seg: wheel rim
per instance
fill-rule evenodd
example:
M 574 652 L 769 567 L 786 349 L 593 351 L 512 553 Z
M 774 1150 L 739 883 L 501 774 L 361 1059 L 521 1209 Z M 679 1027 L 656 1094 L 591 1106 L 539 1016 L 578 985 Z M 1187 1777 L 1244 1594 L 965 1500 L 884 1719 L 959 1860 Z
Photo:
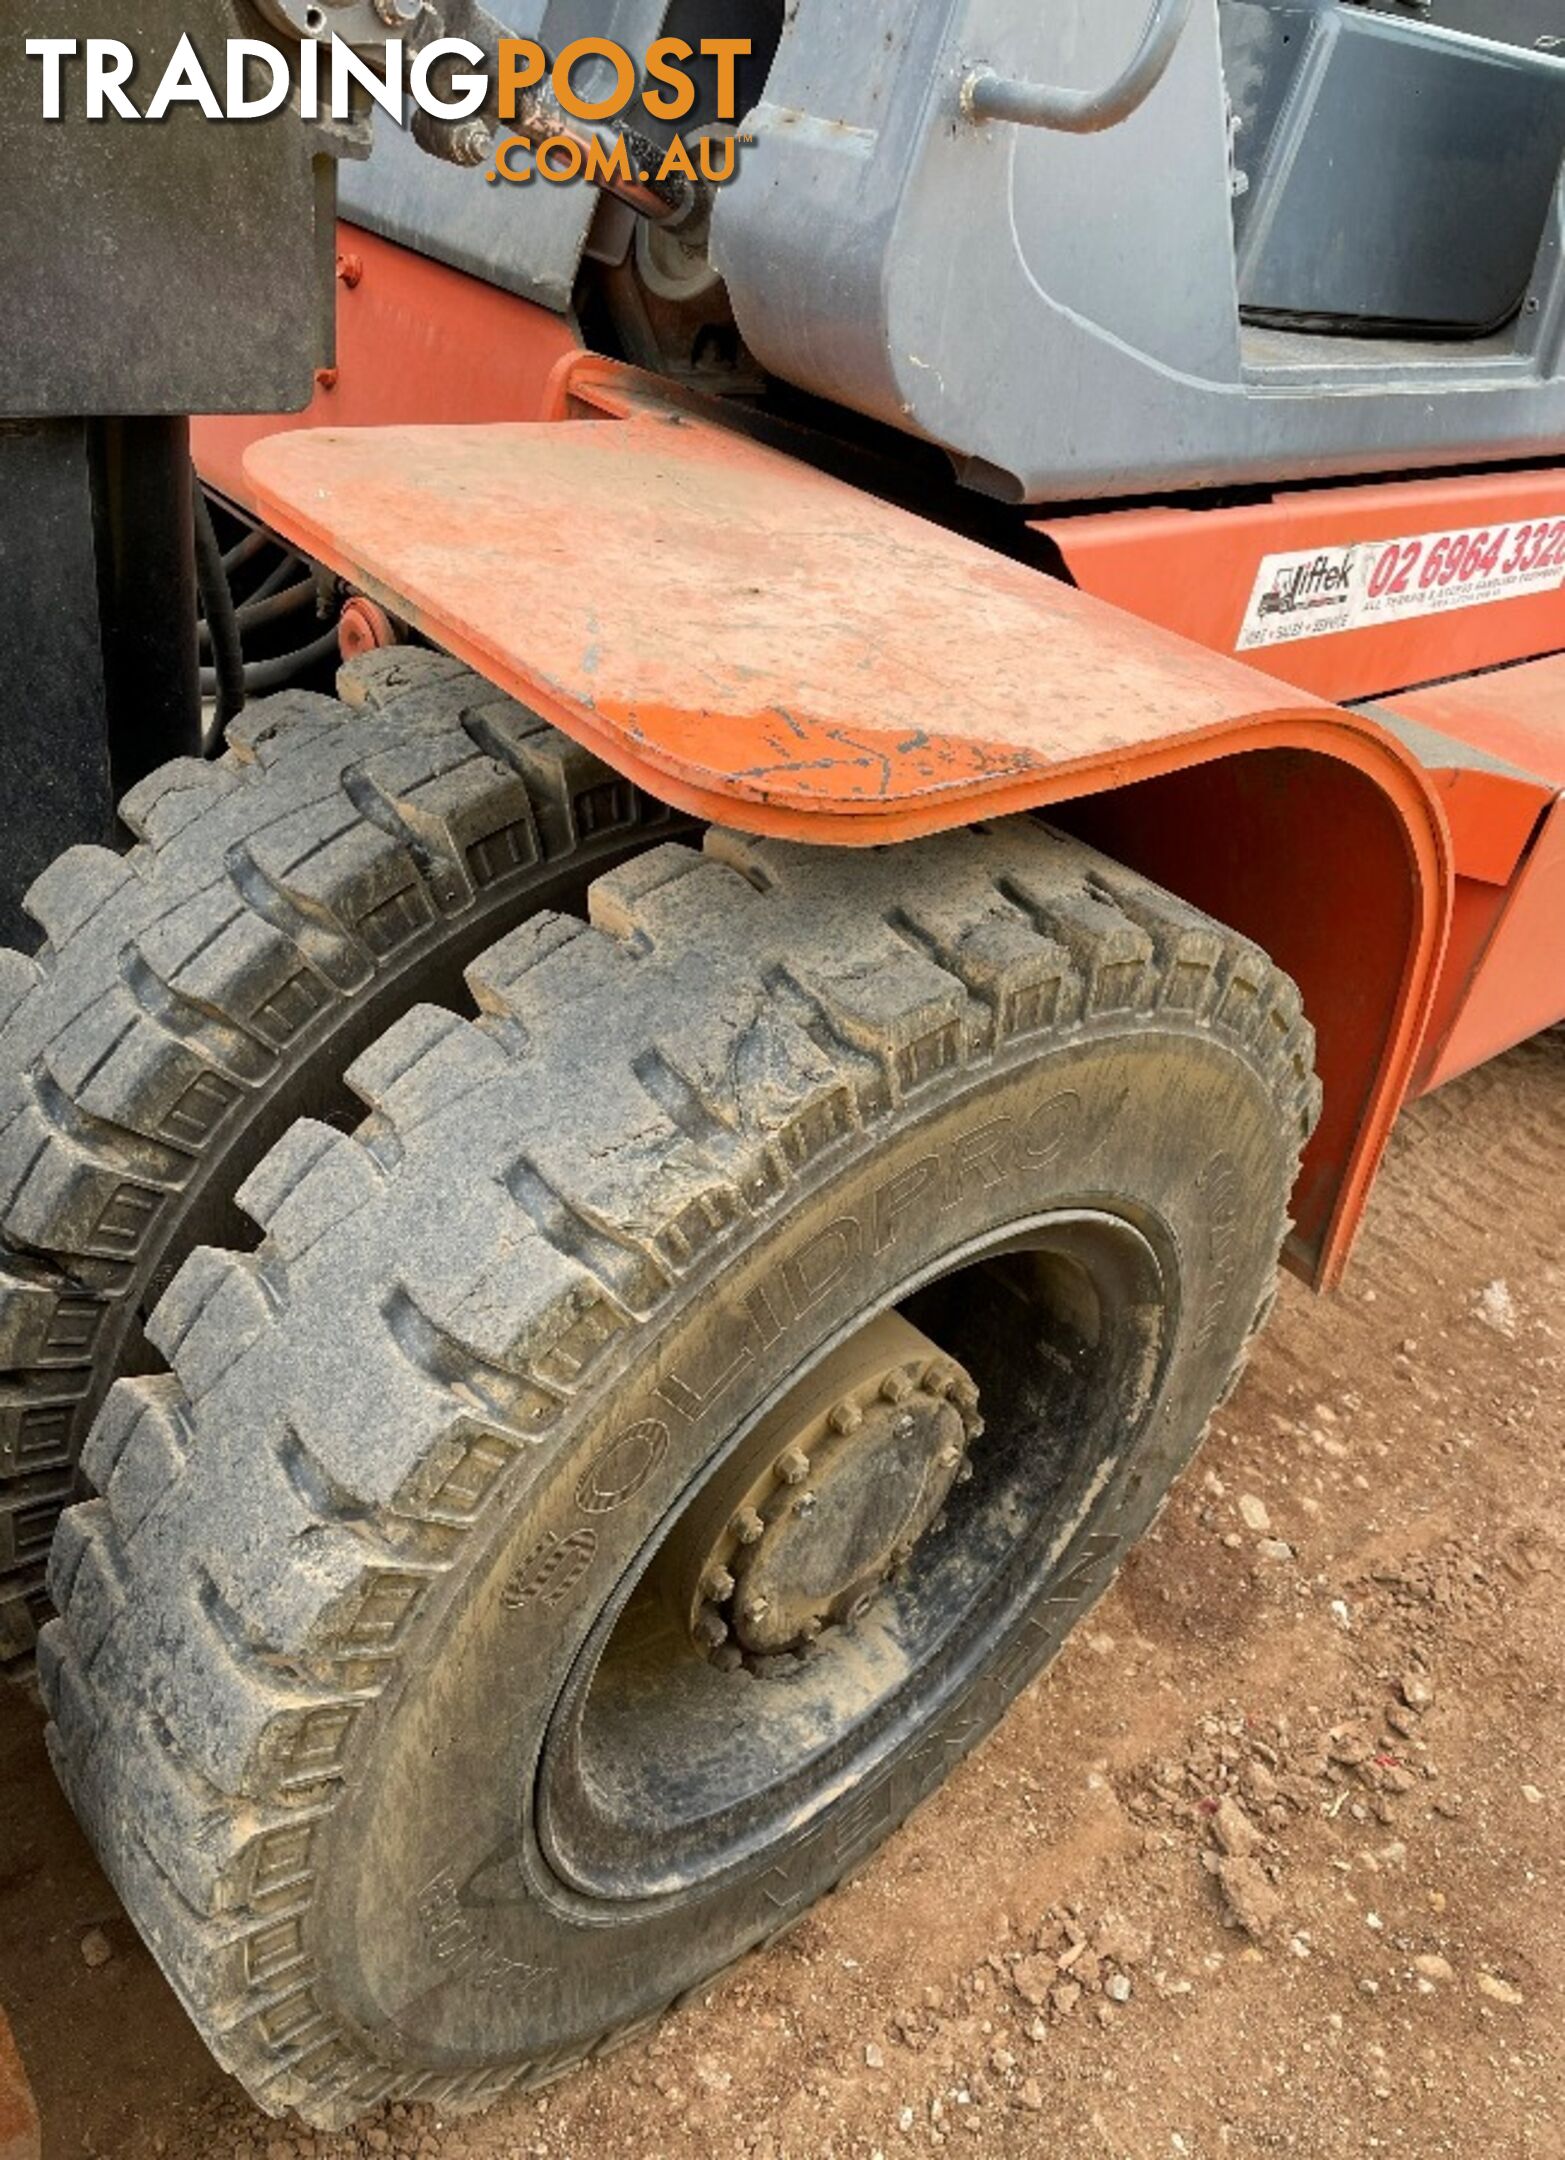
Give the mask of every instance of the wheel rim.
M 1066 1210 L 1013 1225 L 954 1256 L 808 1358 L 783 1391 L 735 1430 L 639 1552 L 582 1646 L 556 1702 L 537 1769 L 536 1818 L 542 1853 L 566 1894 L 622 1901 L 676 1895 L 753 1865 L 930 1728 L 1045 1593 L 1149 1419 L 1173 1330 L 1172 1255 L 1156 1251 L 1150 1229 L 1098 1210 Z M 832 1429 L 845 1391 L 869 1412 L 851 1433 Z M 895 1371 L 923 1391 L 879 1393 Z M 764 1611 L 745 1618 L 742 1607 L 760 1581 Z M 765 1518 L 761 1535 L 742 1520 L 752 1500 Z M 825 1535 L 796 1506 L 814 1496 Z

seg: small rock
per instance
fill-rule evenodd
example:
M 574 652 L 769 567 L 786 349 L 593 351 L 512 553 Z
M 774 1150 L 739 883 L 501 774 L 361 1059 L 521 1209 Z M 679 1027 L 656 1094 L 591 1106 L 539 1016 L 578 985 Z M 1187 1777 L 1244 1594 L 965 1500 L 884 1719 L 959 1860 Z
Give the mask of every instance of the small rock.
M 867 2067 L 874 2070 L 884 2069 L 885 2058 L 882 2050 L 876 2043 L 870 2043 L 865 2046 L 864 2053 L 864 2060 Z
M 79 1948 L 83 1963 L 90 1969 L 97 1969 L 107 1964 L 113 1956 L 113 1947 L 102 1928 L 94 1927 L 87 1930 L 81 1938 Z
M 1024 2000 L 1035 2007 L 1040 2006 L 1047 2000 L 1055 1975 L 1055 1968 L 1052 1960 L 1044 1956 L 1033 1956 L 1019 1961 L 1011 1970 L 1012 1984 Z
M 1030 2077 L 1023 2081 L 1016 2095 L 1018 2105 L 1031 2112 L 1040 2112 L 1044 2105 L 1044 2097 L 1041 2086 L 1036 2078 Z
M 1095 1936 L 1093 1946 L 1098 1956 L 1124 1968 L 1133 1968 L 1145 1962 L 1151 1954 L 1151 1935 L 1145 1928 L 1137 1926 L 1117 1915 L 1111 1914 L 1105 1917 Z
M 1279 1563 L 1290 1562 L 1294 1557 L 1294 1548 L 1287 1542 L 1279 1539 L 1267 1537 L 1259 1541 L 1257 1551 L 1262 1558 Z
M 1268 1510 L 1264 1502 L 1254 1494 L 1243 1494 L 1238 1501 L 1238 1510 L 1247 1528 L 1258 1535 L 1270 1533 L 1271 1522 Z
M 1413 1970 L 1424 1978 L 1433 1982 L 1450 1983 L 1455 1977 L 1453 1969 L 1445 1958 L 1437 1954 L 1421 1954 L 1412 1959 Z
M 1252 1937 L 1263 1938 L 1274 1928 L 1281 1914 L 1282 1901 L 1254 1857 L 1230 1855 L 1220 1861 L 1217 1873 L 1226 1898 L 1230 1919 Z
M 1082 1992 L 1080 1984 L 1071 1979 L 1057 1983 L 1050 1993 L 1050 2002 L 1057 2015 L 1063 2017 L 1070 2015 L 1076 2008 L 1081 1998 Z
M 1213 1819 L 1213 1829 L 1224 1852 L 1231 1856 L 1243 1858 L 1252 1856 L 1263 1843 L 1261 1835 L 1232 1797 L 1226 1795 L 1219 1804 Z
M 1132 1995 L 1132 1983 L 1128 1976 L 1120 1973 L 1114 1973 L 1104 1982 L 1104 1993 L 1114 2003 L 1123 2004 L 1128 2002 Z
M 1507 1283 L 1501 1278 L 1484 1285 L 1477 1302 L 1477 1317 L 1486 1325 L 1508 1338 L 1514 1337 L 1517 1331 L 1518 1317 L 1515 1303 Z
M 1416 1711 L 1423 1711 L 1432 1706 L 1435 1699 L 1433 1687 L 1424 1675 L 1415 1671 L 1404 1675 L 1400 1683 L 1400 1691 L 1404 1704 Z
M 1509 2006 L 1521 2006 L 1525 1999 L 1522 1991 L 1511 1984 L 1488 1972 L 1479 1972 L 1476 1983 L 1479 1991 L 1491 1999 Z
M 1522 1796 L 1527 1803 L 1534 1806 L 1541 1805 L 1544 1800 L 1543 1791 L 1532 1784 L 1524 1784 L 1521 1788 Z

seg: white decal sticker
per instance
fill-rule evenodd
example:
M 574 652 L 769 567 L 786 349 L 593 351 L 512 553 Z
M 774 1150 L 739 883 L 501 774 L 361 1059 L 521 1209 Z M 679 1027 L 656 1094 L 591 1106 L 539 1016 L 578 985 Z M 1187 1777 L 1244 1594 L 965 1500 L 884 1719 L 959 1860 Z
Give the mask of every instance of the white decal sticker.
M 1235 650 L 1244 651 L 1552 590 L 1565 583 L 1565 517 L 1398 538 L 1375 540 L 1265 557 L 1260 566 Z

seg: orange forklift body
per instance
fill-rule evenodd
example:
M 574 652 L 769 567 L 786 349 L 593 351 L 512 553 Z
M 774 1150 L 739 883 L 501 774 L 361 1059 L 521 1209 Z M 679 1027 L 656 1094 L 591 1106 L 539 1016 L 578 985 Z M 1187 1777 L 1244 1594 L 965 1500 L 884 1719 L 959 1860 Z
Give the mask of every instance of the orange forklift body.
M 1231 653 L 1264 560 L 1281 553 L 1536 519 L 1565 502 L 1565 477 L 1538 473 L 1296 492 L 1260 509 L 1100 513 L 1046 524 L 1079 585 L 1048 577 L 785 455 L 630 369 L 584 354 L 558 318 L 356 232 L 343 292 L 340 367 L 293 422 L 203 422 L 196 439 L 204 476 L 381 605 L 672 804 L 752 831 L 850 847 L 903 842 L 972 820 L 1039 808 L 1261 942 L 1298 982 L 1318 1032 L 1326 1108 L 1295 1191 L 1292 1262 L 1320 1284 L 1336 1280 L 1401 1101 L 1565 1014 L 1565 732 L 1555 723 L 1565 663 L 1531 658 L 1565 644 L 1561 595 L 1546 591 L 1268 646 L 1244 662 Z M 1503 669 L 1420 691 L 1435 676 Z

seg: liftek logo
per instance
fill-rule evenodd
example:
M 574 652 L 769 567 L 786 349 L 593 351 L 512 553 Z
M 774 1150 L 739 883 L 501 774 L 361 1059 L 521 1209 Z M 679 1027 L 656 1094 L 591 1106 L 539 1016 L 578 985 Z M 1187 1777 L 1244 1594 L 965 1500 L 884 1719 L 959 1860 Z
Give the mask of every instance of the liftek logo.
M 351 122 L 377 105 L 399 126 L 411 125 L 425 147 L 456 165 L 485 166 L 490 183 L 588 180 L 634 199 L 644 189 L 667 204 L 699 181 L 720 186 L 736 174 L 739 62 L 752 54 L 751 39 L 659 37 L 640 58 L 609 38 L 579 37 L 552 57 L 533 38 L 500 39 L 492 68 L 482 47 L 465 38 L 440 36 L 418 43 L 391 36 L 367 55 L 334 36 L 307 36 L 295 47 L 259 38 L 224 39 L 221 67 L 208 66 L 186 33 L 152 79 L 130 44 L 120 39 L 29 38 L 25 52 L 40 64 L 41 118 L 162 122 L 178 107 L 192 106 L 210 121 L 240 123 L 266 119 L 292 104 L 305 121 Z M 679 133 L 655 142 L 640 129 L 680 123 L 694 113 L 700 94 L 690 64 L 700 58 L 709 86 L 701 129 L 686 141 Z M 387 0 L 387 6 L 404 18 L 409 9 Z
M 1329 553 L 1323 552 L 1303 562 L 1295 562 L 1278 571 L 1271 587 L 1260 598 L 1261 615 L 1290 615 L 1302 611 L 1339 606 L 1351 589 L 1353 559 L 1351 549 Z

